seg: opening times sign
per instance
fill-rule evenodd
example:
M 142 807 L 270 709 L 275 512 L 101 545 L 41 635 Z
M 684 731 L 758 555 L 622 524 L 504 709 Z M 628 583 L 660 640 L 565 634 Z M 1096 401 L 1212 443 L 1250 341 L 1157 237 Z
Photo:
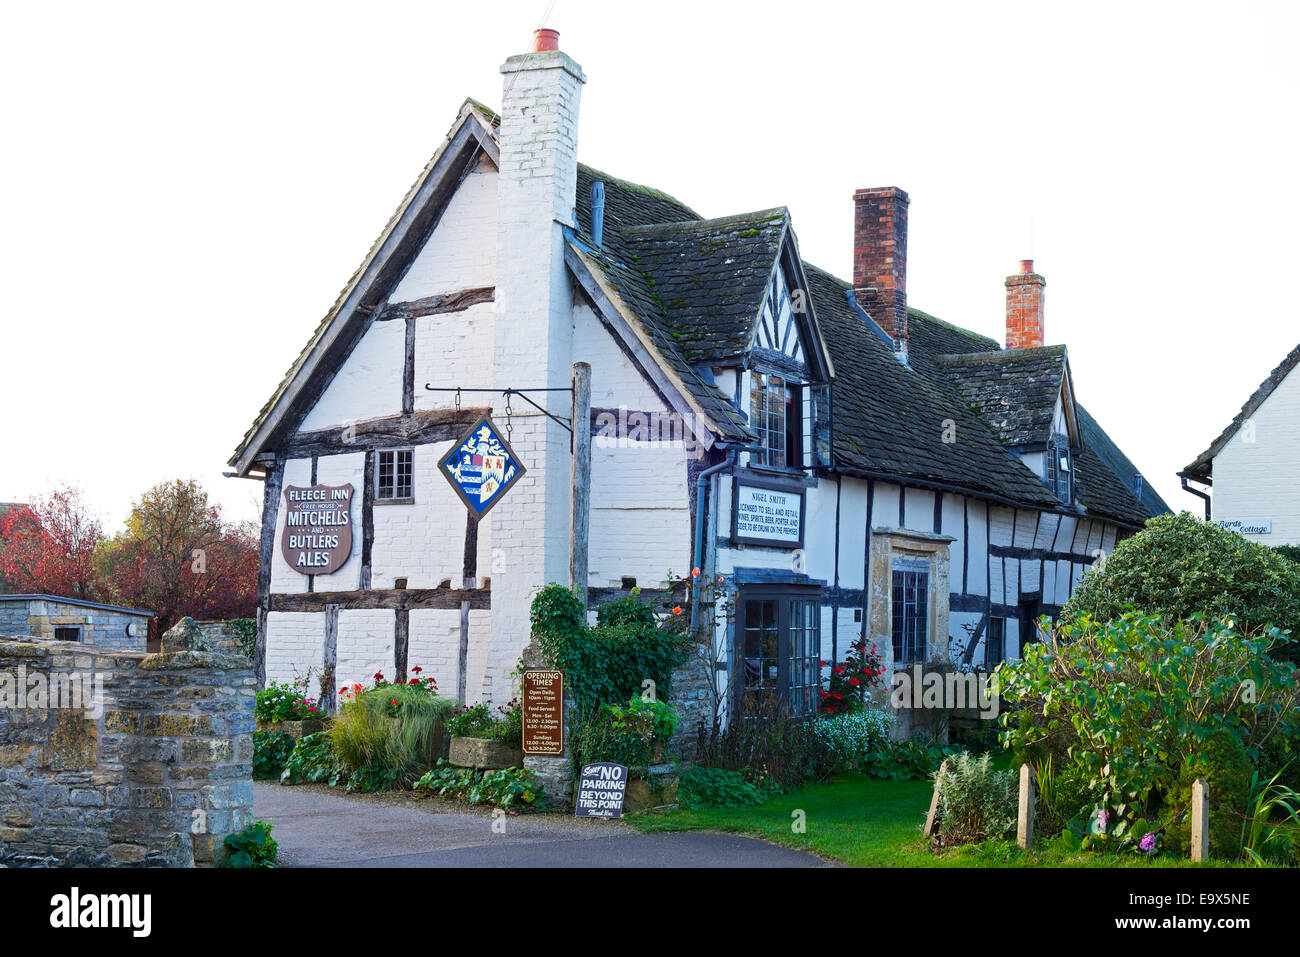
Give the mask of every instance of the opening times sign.
M 522 683 L 523 738 L 522 749 L 524 754 L 558 756 L 564 754 L 563 672 L 558 670 L 530 670 L 524 672 Z

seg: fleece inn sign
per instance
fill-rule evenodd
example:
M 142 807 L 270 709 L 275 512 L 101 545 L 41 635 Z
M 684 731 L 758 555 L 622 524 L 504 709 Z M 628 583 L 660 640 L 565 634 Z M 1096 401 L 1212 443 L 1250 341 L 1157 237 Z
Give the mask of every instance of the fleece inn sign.
M 354 486 L 346 484 L 339 486 L 315 485 L 307 487 L 287 486 L 285 490 L 285 523 L 281 538 L 281 555 L 292 569 L 306 575 L 326 574 L 336 571 L 344 565 L 350 556 L 352 547 L 351 508 Z

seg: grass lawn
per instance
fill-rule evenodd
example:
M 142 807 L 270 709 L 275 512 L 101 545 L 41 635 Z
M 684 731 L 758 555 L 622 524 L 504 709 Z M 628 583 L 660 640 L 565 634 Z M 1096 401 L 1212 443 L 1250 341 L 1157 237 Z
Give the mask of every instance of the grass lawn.
M 1115 856 L 1086 852 L 1067 852 L 1054 848 L 1023 853 L 1010 841 L 963 846 L 937 855 L 923 845 L 920 832 L 933 790 L 931 781 L 892 782 L 852 776 L 806 786 L 789 794 L 774 797 L 757 807 L 697 810 L 674 810 L 630 816 L 624 820 L 642 832 L 708 830 L 746 834 L 859 867 L 1010 867 L 1021 866 L 1106 867 L 1123 866 L 1146 867 L 1193 866 L 1189 860 L 1167 857 L 1150 860 L 1136 854 Z M 793 833 L 792 826 L 797 809 L 805 813 L 806 833 Z

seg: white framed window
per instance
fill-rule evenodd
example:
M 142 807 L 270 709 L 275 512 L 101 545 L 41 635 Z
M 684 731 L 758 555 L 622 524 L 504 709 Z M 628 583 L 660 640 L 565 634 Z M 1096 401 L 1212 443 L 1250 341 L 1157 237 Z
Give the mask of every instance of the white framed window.
M 375 496 L 377 501 L 411 501 L 413 497 L 413 449 L 399 449 L 379 451 L 376 456 L 375 465 Z
M 780 374 L 751 370 L 750 421 L 758 435 L 758 443 L 764 451 L 754 453 L 753 464 L 771 467 L 797 469 L 803 467 L 802 408 L 802 384 L 791 382 Z

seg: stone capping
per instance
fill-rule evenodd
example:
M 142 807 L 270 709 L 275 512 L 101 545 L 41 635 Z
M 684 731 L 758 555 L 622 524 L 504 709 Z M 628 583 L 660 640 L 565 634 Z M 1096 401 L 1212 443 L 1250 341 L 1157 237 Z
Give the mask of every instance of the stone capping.
M 246 658 L 205 651 L 153 654 L 65 641 L 36 640 L 23 636 L 0 641 L 0 676 L 9 706 L 0 707 L 0 866 L 215 866 L 225 858 L 224 838 L 253 822 L 252 745 L 256 684 L 251 663 Z M 14 676 L 25 673 L 29 685 L 35 675 L 52 679 L 78 676 L 69 685 L 90 695 L 92 701 L 45 708 L 13 706 Z

